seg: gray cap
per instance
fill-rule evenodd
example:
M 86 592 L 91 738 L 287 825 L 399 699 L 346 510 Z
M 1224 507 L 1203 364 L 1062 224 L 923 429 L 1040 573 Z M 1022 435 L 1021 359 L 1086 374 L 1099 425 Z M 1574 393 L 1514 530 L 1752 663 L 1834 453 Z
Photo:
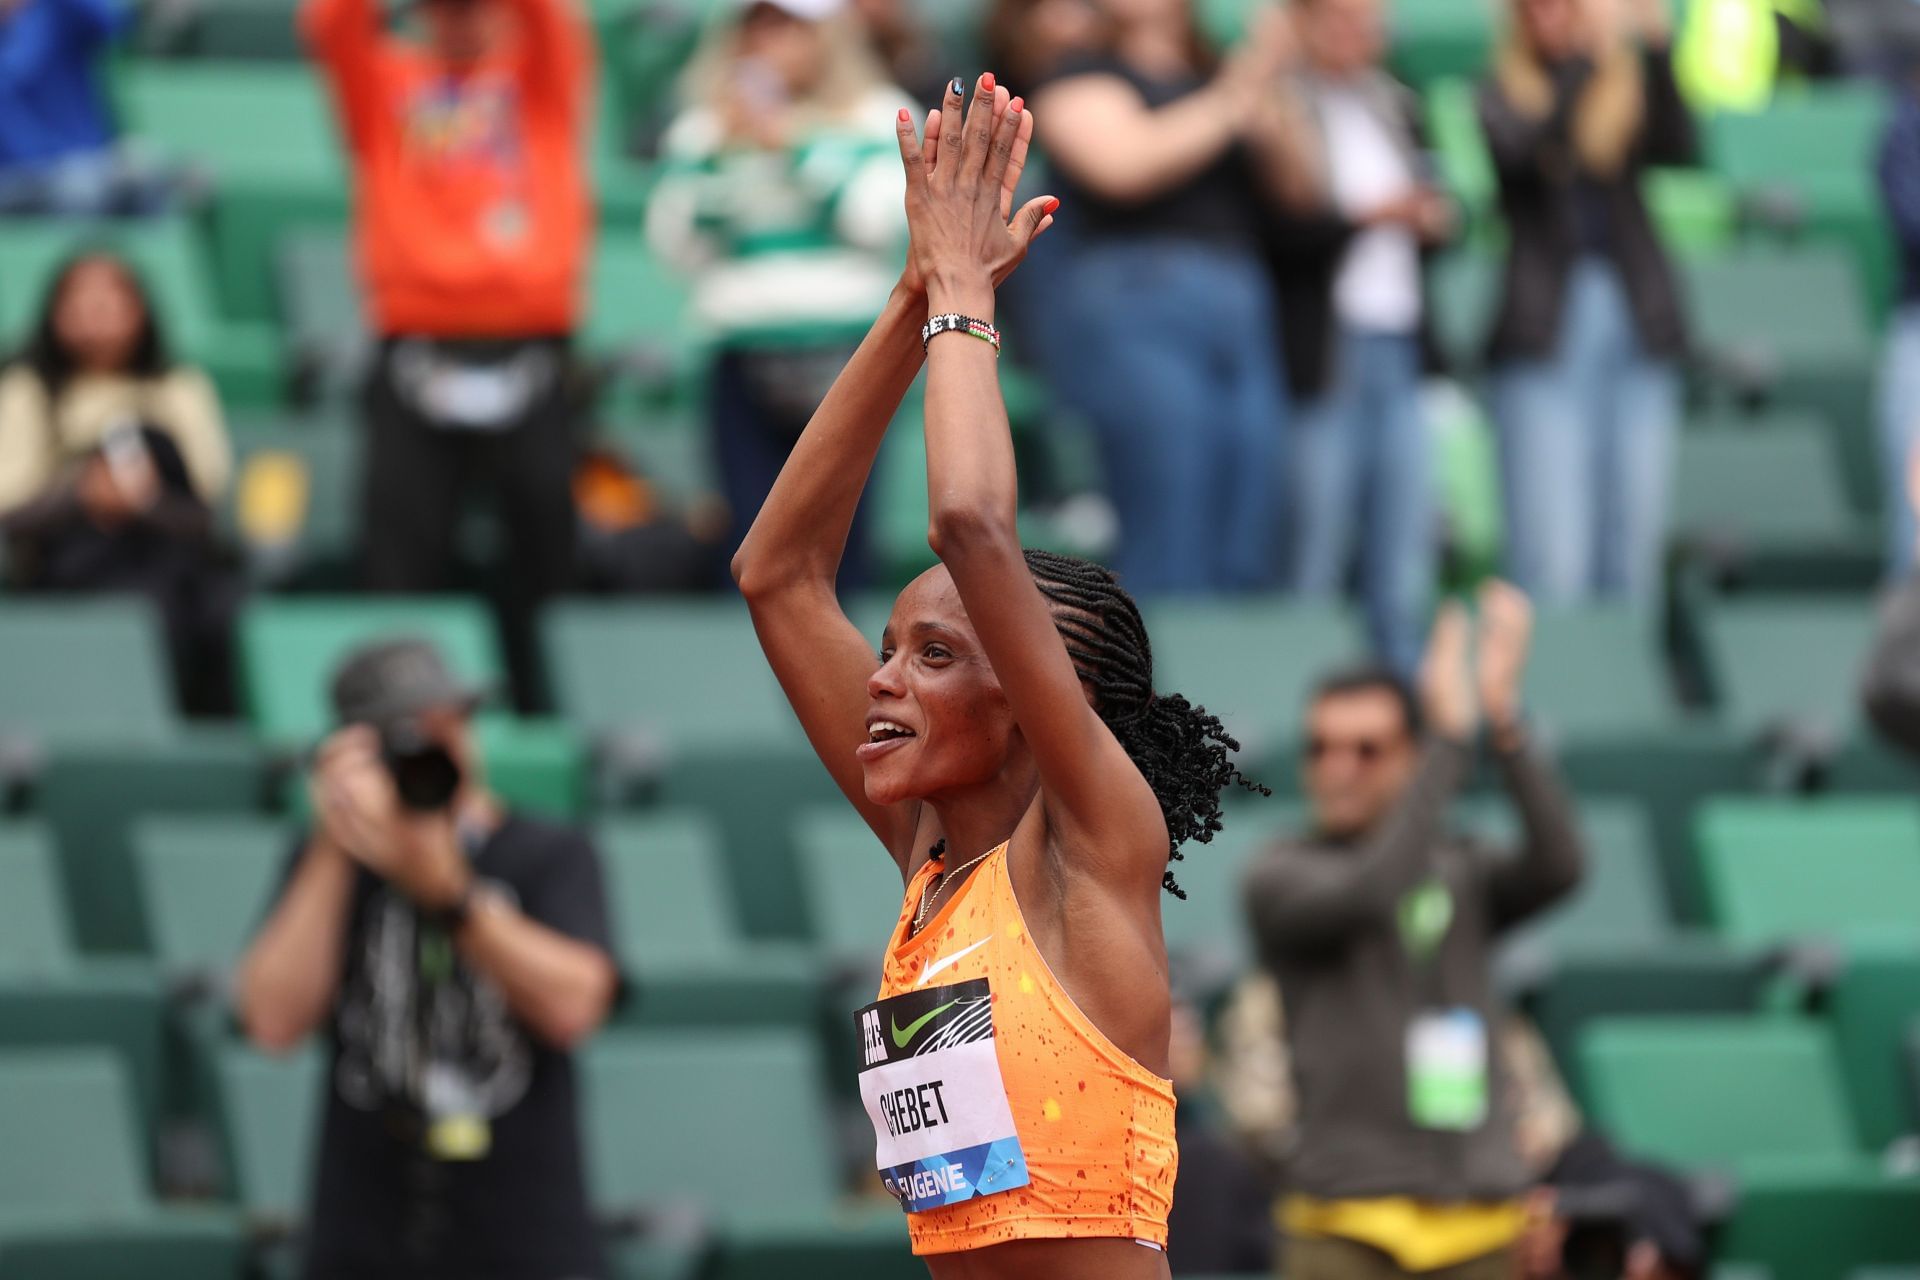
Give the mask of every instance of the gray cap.
M 341 724 L 368 723 L 385 726 L 405 721 L 432 709 L 451 708 L 470 713 L 487 699 L 488 690 L 463 683 L 449 670 L 437 648 L 422 638 L 400 638 L 368 644 L 349 655 L 335 673 L 331 688 L 334 711 Z

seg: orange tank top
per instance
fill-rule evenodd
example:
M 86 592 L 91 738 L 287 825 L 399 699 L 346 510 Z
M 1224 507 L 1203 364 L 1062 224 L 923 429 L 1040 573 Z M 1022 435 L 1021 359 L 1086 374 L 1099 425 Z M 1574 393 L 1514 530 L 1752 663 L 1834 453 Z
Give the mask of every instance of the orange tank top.
M 970 1250 L 1021 1239 L 1123 1237 L 1164 1248 L 1177 1160 L 1172 1083 L 1144 1069 L 1095 1027 L 1058 983 L 1025 927 L 1002 846 L 991 853 L 918 933 L 908 937 L 912 919 L 941 864 L 930 860 L 911 880 L 886 954 L 878 1001 L 855 1014 L 862 1047 L 861 1095 L 874 1129 L 881 1178 L 907 1211 L 915 1255 Z

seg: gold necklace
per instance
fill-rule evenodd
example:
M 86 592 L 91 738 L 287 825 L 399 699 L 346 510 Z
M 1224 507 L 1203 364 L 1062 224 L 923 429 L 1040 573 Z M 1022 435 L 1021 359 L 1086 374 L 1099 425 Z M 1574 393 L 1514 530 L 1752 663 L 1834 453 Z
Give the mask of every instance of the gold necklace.
M 932 901 L 936 901 L 952 878 L 959 875 L 995 852 L 1001 846 L 995 846 L 958 867 L 940 872 L 923 891 L 920 906 L 913 922 L 913 932 L 918 933 L 928 913 Z

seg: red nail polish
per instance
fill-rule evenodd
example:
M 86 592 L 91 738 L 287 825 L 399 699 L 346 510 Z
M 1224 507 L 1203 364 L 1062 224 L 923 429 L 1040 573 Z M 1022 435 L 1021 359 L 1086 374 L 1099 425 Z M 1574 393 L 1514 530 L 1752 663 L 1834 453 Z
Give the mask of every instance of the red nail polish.
M 1060 206 L 1060 202 L 1058 198 L 1050 198 L 1044 208 L 1047 214 L 1053 214 Z
M 901 108 L 898 112 L 898 121 L 901 123 L 908 123 L 910 118 L 907 109 Z
M 984 90 L 991 91 L 995 88 L 995 80 L 992 72 L 988 72 L 983 75 L 981 83 Z
M 1009 104 L 1010 111 L 1016 115 L 1021 112 L 1024 106 L 1024 97 L 1014 97 Z

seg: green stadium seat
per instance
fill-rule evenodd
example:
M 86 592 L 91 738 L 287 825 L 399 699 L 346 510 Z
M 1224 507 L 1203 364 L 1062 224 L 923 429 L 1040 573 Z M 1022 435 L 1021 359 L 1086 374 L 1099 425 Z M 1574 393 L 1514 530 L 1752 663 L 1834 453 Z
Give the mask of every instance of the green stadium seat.
M 162 1106 L 162 991 L 155 975 L 142 964 L 82 961 L 72 942 L 52 844 L 43 826 L 12 822 L 0 827 L 0 1052 L 23 1048 L 89 1046 L 113 1051 L 121 1067 L 131 1075 L 142 1115 L 152 1121 Z
M 206 262 L 189 224 L 182 218 L 164 218 L 127 224 L 87 224 L 61 219 L 10 219 L 0 224 L 0 345 L 11 349 L 24 337 L 60 264 L 81 248 L 103 247 L 122 255 L 137 267 L 149 289 L 174 351 L 206 367 L 231 405 L 271 404 L 280 395 L 282 376 L 277 337 L 262 326 L 227 321 L 221 314 Z
M 72 972 L 76 961 L 51 841 L 43 827 L 13 822 L 0 828 L 0 976 L 13 978 L 59 976 Z
M 314 1047 L 287 1058 L 269 1057 L 239 1042 L 217 1045 L 213 1065 L 217 1093 L 215 1117 L 234 1199 L 255 1222 L 285 1226 L 299 1222 L 307 1203 L 306 1187 L 316 1155 L 325 1067 L 322 1051 Z
M 1542 608 L 1536 616 L 1533 649 L 1526 677 L 1529 709 L 1550 741 L 1617 737 L 1674 726 L 1681 718 L 1663 662 L 1657 620 L 1649 613 L 1619 606 Z
M 144 1280 L 237 1280 L 247 1274 L 248 1244 L 241 1222 L 218 1210 L 170 1208 L 132 1222 L 61 1221 L 42 1215 L 12 1226 L 0 1225 L 0 1276 L 25 1280 L 115 1280 L 135 1275 Z
M 1697 1017 L 1689 1019 L 1604 1020 L 1586 1028 L 1580 1053 L 1591 1115 L 1621 1147 L 1643 1157 L 1692 1168 L 1724 1168 L 1741 1173 L 1792 1172 L 1843 1173 L 1866 1164 L 1857 1146 L 1834 1047 L 1818 1024 L 1786 1019 Z
M 783 1221 L 743 1224 L 727 1230 L 719 1242 L 710 1280 L 758 1280 L 775 1274 L 789 1280 L 836 1280 L 857 1275 L 862 1280 L 918 1280 L 926 1271 L 925 1261 L 912 1255 L 904 1216 L 890 1201 L 867 1201 L 839 1207 L 826 1215 L 787 1215 Z
M 1218 715 L 1243 746 L 1242 760 L 1248 773 L 1271 785 L 1292 767 L 1291 749 L 1312 687 L 1325 673 L 1354 664 L 1367 651 L 1358 621 L 1344 609 L 1279 601 L 1249 600 L 1188 601 L 1147 607 L 1145 614 L 1155 658 L 1155 683 L 1160 690 L 1179 692 Z
M 1880 572 L 1881 549 L 1876 533 L 1851 507 L 1840 470 L 1835 433 L 1828 425 L 1809 415 L 1785 415 L 1750 423 L 1726 421 L 1689 426 L 1679 437 L 1671 537 L 1684 560 L 1700 564 L 1721 581 L 1759 590 L 1829 589 L 1838 584 L 1868 587 Z
M 12 1049 L 0 1055 L 0 1199 L 0 1275 L 30 1280 L 81 1280 L 136 1275 L 154 1280 L 213 1280 L 240 1275 L 243 1239 L 236 1220 L 218 1213 L 162 1211 L 154 1205 L 145 1181 L 143 1149 L 124 1068 L 109 1053 L 95 1049 Z
M 1753 736 L 1795 721 L 1829 733 L 1848 734 L 1859 725 L 1858 679 L 1875 623 L 1871 609 L 1862 601 L 1790 600 L 1721 600 L 1706 610 L 1700 624 L 1704 661 L 1718 719 L 1737 733 Z
M 1675 922 L 1664 891 L 1661 867 L 1650 824 L 1644 811 L 1631 800 L 1582 797 L 1579 803 L 1579 822 L 1588 857 L 1582 881 L 1570 896 L 1539 919 L 1521 926 L 1506 944 L 1549 956 L 1576 949 L 1640 951 L 1662 945 L 1675 935 Z M 1469 815 L 1469 825 L 1502 847 L 1517 847 L 1519 828 L 1516 814 L 1504 804 L 1495 812 Z
M 1866 1265 L 1920 1265 L 1920 1234 L 1912 1229 L 1920 1217 L 1920 1180 L 1885 1176 L 1872 1168 L 1844 1175 L 1801 1176 L 1789 1173 L 1744 1178 L 1738 1203 L 1719 1240 L 1719 1254 L 1724 1257 L 1765 1262 L 1775 1276 L 1807 1280 L 1848 1280 L 1852 1272 Z
M 324 84 L 309 66 L 189 61 L 136 63 L 122 70 L 114 85 L 127 130 L 146 144 L 173 157 L 192 160 L 209 168 L 216 184 L 212 226 L 218 294 L 232 315 L 259 322 L 273 318 L 273 257 L 280 236 L 297 225 L 340 225 L 346 215 L 347 175 Z
M 0 604 L 0 651 L 8 658 L 0 674 L 0 739 L 13 739 L 16 749 L 45 750 L 81 743 L 161 743 L 170 739 L 178 726 L 167 670 L 164 642 L 156 617 L 144 601 L 128 598 L 15 600 Z
M 185 30 L 177 35 L 178 46 L 173 52 L 201 60 L 291 61 L 303 58 L 305 52 L 296 27 L 297 4 L 292 0 L 199 0 L 185 21 Z
M 328 401 L 349 400 L 359 389 L 373 349 L 373 339 L 367 325 L 362 293 L 346 227 L 314 227 L 295 228 L 280 236 L 274 256 L 278 314 L 283 318 L 291 358 L 305 392 Z
M 485 764 L 488 786 L 517 810 L 562 819 L 576 818 L 585 808 L 588 772 L 584 746 L 568 723 L 555 719 L 516 717 L 502 714 L 483 714 L 475 719 L 476 740 Z
M 1766 943 L 1811 935 L 1858 941 L 1888 934 L 1920 940 L 1920 805 L 1904 800 L 1839 799 L 1799 802 L 1761 798 L 1726 798 L 1705 804 L 1697 818 L 1697 849 L 1711 919 L 1723 936 L 1744 942 Z
M 0 1131 L 8 1136 L 0 1145 L 0 1208 L 9 1216 L 80 1214 L 107 1221 L 136 1217 L 150 1205 L 141 1142 L 126 1070 L 110 1053 L 96 1049 L 13 1050 L 0 1053 Z
M 201 976 L 223 980 L 241 956 L 266 913 L 290 852 L 290 832 L 284 822 L 262 816 L 163 816 L 140 819 L 133 830 L 133 849 L 154 957 L 165 972 L 174 977 Z
M 1662 168 L 1650 170 L 1646 179 L 1646 196 L 1656 228 L 1664 243 L 1678 255 L 1691 256 L 1724 252 L 1734 239 L 1738 223 L 1737 198 L 1732 186 L 1718 175 L 1693 168 Z
M 85 952 L 145 952 L 150 942 L 131 855 L 131 825 L 138 816 L 158 814 L 257 813 L 268 800 L 268 765 L 258 746 L 243 732 L 195 725 L 160 745 L 78 745 L 54 749 L 35 788 L 35 808 L 56 839 L 75 943 Z
M 1863 1142 L 1875 1150 L 1920 1129 L 1920 1111 L 1915 1111 L 1914 1080 L 1909 1078 L 1902 1042 L 1906 1029 L 1920 1019 L 1920 944 L 1855 947 L 1828 996 L 1826 1015 L 1830 1020 Z
M 1712 939 L 1687 935 L 1644 948 L 1570 948 L 1556 955 L 1544 978 L 1528 993 L 1525 1004 L 1576 1094 L 1584 1097 L 1587 1090 L 1578 1039 L 1585 1028 L 1596 1020 L 1626 1017 L 1684 1017 L 1753 1014 L 1769 1006 L 1779 981 L 1774 963 L 1760 950 L 1734 948 Z
M 1575 738 L 1557 745 L 1561 768 L 1576 794 L 1631 796 L 1648 818 L 1660 859 L 1667 898 L 1678 921 L 1696 925 L 1706 919 L 1693 848 L 1694 809 L 1707 797 L 1757 791 L 1763 778 L 1750 739 L 1717 725 L 1690 723 L 1600 738 Z
M 1893 276 L 1891 250 L 1874 181 L 1874 154 L 1888 106 L 1887 94 L 1869 79 L 1800 86 L 1796 92 L 1778 95 L 1768 109 L 1759 113 L 1723 112 L 1706 119 L 1705 145 L 1711 166 L 1748 197 L 1773 202 L 1791 200 L 1793 218 L 1784 231 L 1835 244 L 1852 254 L 1859 277 L 1873 293 L 1876 308 L 1883 308 L 1890 297 Z
M 631 1015 L 621 1020 L 646 1025 L 813 1025 L 820 1008 L 820 979 L 812 953 L 797 945 L 752 941 L 744 935 L 731 897 L 729 873 L 716 822 L 699 813 L 659 811 L 601 823 L 600 849 L 606 865 L 616 944 L 623 967 L 637 979 L 638 993 Z
M 504 666 L 491 622 L 482 603 L 468 598 L 308 598 L 258 599 L 247 608 L 240 626 L 242 678 L 250 720 L 271 743 L 290 745 L 312 742 L 334 725 L 328 688 L 337 666 L 357 647 L 384 638 L 413 637 L 432 641 L 459 679 L 496 689 L 504 681 Z
M 169 1099 L 164 1022 L 166 996 L 158 976 L 148 965 L 127 961 L 94 961 L 57 975 L 24 976 L 0 973 L 0 1056 L 19 1049 L 87 1048 L 108 1050 L 126 1070 L 141 1121 L 142 1146 L 155 1139 Z
M 581 1054 L 584 1129 L 588 1143 L 589 1183 L 604 1209 L 619 1212 L 650 1203 L 690 1198 L 720 1210 L 726 1222 L 781 1215 L 825 1215 L 837 1200 L 838 1180 L 834 1145 L 821 1102 L 826 1090 L 812 1043 L 799 1031 L 763 1030 L 604 1032 Z M 730 1133 L 752 1136 L 744 1146 L 714 1141 L 715 1123 L 723 1119 Z
M 903 889 L 900 874 L 876 836 L 849 804 L 808 809 L 795 818 L 794 842 L 802 873 L 811 939 L 831 960 L 877 974 L 880 960 L 902 907 Z
M 1393 34 L 1392 63 L 1397 74 L 1418 88 L 1444 78 L 1476 78 L 1486 69 L 1495 34 L 1495 6 L 1468 0 L 1392 0 L 1389 19 Z
M 1739 395 L 1758 394 L 1772 409 L 1798 408 L 1821 414 L 1842 432 L 1841 445 L 1849 496 L 1860 511 L 1874 510 L 1879 498 L 1877 464 L 1870 414 L 1872 374 L 1878 354 L 1869 326 L 1869 309 L 1849 259 L 1840 250 L 1816 245 L 1787 250 L 1780 247 L 1754 248 L 1683 262 L 1684 284 L 1699 350 Z M 1780 299 L 1793 299 L 1793 307 L 1782 308 Z
M 583 348 L 592 355 L 615 360 L 651 402 L 693 396 L 702 360 L 702 339 L 686 314 L 691 289 L 686 279 L 652 254 L 638 234 L 620 239 L 606 239 L 597 245 L 589 267 L 587 312 L 581 335 Z
M 752 936 L 796 938 L 804 935 L 799 878 L 791 847 L 789 824 L 796 809 L 839 796 L 807 744 L 759 649 L 744 607 L 735 602 L 644 603 L 562 601 L 548 608 L 542 624 L 551 682 L 561 714 L 597 745 L 602 783 L 622 798 L 649 786 L 661 803 L 704 810 L 718 822 L 730 862 L 742 923 Z

